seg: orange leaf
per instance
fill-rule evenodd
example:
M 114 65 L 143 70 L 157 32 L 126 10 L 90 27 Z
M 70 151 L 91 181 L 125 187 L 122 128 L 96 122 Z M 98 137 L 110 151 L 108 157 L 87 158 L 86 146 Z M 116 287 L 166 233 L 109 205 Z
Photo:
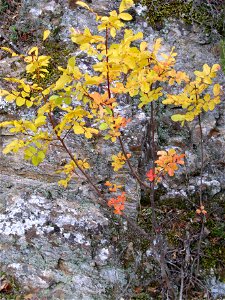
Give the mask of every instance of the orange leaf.
M 114 213 L 117 214 L 121 215 L 123 213 L 120 211 L 124 210 L 125 205 L 124 204 L 126 199 L 125 192 L 121 192 L 123 193 L 116 198 L 112 198 L 108 200 L 108 205 L 109 207 L 113 206 L 114 208 Z
M 106 181 L 104 185 L 107 186 L 112 186 L 112 183 L 110 181 Z

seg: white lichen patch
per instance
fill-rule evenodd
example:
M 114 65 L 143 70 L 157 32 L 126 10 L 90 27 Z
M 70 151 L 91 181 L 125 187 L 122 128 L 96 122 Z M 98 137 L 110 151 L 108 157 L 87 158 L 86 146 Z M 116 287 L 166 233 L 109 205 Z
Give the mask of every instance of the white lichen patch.
M 31 8 L 30 10 L 30 14 L 32 14 L 32 16 L 37 18 L 38 17 L 42 14 L 42 10 L 37 8 Z
M 98 256 L 101 261 L 105 261 L 108 260 L 109 256 L 110 256 L 110 252 L 108 248 L 102 248 L 100 251 Z
M 4 214 L 0 214 L 0 233 L 4 235 L 14 235 L 23 236 L 26 230 L 30 229 L 33 227 L 39 227 L 43 225 L 46 221 L 46 216 L 41 215 L 38 207 L 31 202 L 25 200 L 18 196 L 14 196 L 8 201 L 6 210 Z M 41 198 L 36 197 L 36 205 Z M 34 200 L 34 198 L 31 199 Z
M 73 227 L 84 229 L 85 230 L 98 228 L 99 224 L 103 226 L 108 220 L 100 213 L 98 213 L 94 206 L 90 206 L 90 210 L 81 210 L 77 203 L 72 204 L 64 199 L 58 200 L 55 202 L 40 196 L 32 195 L 26 200 L 19 196 L 14 196 L 8 199 L 7 199 L 5 212 L 0 214 L 0 234 L 5 236 L 14 235 L 20 237 L 28 235 L 28 239 L 47 234 L 51 234 L 52 232 L 56 232 L 61 236 L 62 232 L 65 239 L 70 237 L 70 232 L 64 230 L 62 226 L 69 226 L 72 234 L 74 232 Z M 74 240 L 75 243 L 90 246 L 88 239 L 86 239 L 84 234 L 76 233 Z
M 78 243 L 79 244 L 91 245 L 90 244 L 90 242 L 86 240 L 85 236 L 83 234 L 77 233 L 75 236 L 74 241 Z

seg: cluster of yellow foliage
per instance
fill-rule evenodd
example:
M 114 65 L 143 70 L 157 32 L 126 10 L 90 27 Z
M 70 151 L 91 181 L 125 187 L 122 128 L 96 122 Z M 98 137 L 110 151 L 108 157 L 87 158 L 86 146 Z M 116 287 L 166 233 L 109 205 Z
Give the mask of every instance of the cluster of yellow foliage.
M 171 118 L 175 121 L 191 121 L 204 110 L 213 109 L 220 101 L 221 88 L 218 83 L 213 86 L 213 97 L 204 91 L 211 85 L 219 66 L 215 65 L 211 68 L 207 65 L 203 66 L 203 72 L 195 71 L 196 79 L 192 82 L 185 73 L 174 69 L 176 54 L 173 47 L 168 54 L 160 52 L 162 42 L 159 38 L 153 43 L 151 51 L 147 42 L 143 41 L 143 33 L 125 29 L 120 41 L 116 40 L 117 34 L 132 17 L 126 10 L 134 4 L 132 0 L 122 0 L 119 7 L 119 12 L 111 11 L 107 17 L 96 14 L 85 2 L 79 1 L 75 2 L 96 15 L 98 35 L 94 34 L 87 28 L 82 32 L 76 29 L 71 28 L 71 40 L 78 45 L 88 55 L 94 57 L 96 63 L 92 65 L 92 71 L 86 72 L 80 69 L 76 62 L 76 55 L 69 58 L 66 68 L 58 67 L 62 75 L 53 83 L 46 87 L 42 80 L 48 72 L 48 67 L 51 57 L 39 54 L 40 50 L 36 46 L 31 48 L 26 55 L 18 55 L 9 48 L 1 48 L 7 51 L 13 56 L 23 60 L 26 65 L 25 69 L 27 74 L 32 74 L 31 79 L 4 78 L 12 83 L 12 87 L 10 91 L 4 89 L 0 90 L 0 96 L 4 96 L 5 100 L 9 102 L 15 102 L 17 106 L 35 107 L 36 115 L 33 119 L 23 119 L 0 123 L 0 127 L 7 127 L 10 131 L 18 134 L 18 138 L 9 143 L 4 149 L 4 153 L 24 151 L 24 158 L 30 161 L 36 166 L 44 160 L 50 143 L 56 138 L 65 147 L 66 140 L 71 132 L 89 139 L 100 132 L 104 139 L 115 143 L 121 136 L 121 129 L 130 121 L 116 110 L 118 103 L 117 99 L 119 94 L 126 94 L 132 97 L 139 96 L 140 101 L 139 108 L 164 97 L 163 87 L 166 83 L 170 85 L 185 85 L 183 93 L 176 95 L 167 95 L 164 104 L 178 105 L 187 110 L 185 114 L 175 115 Z M 90 167 L 86 160 L 78 160 L 75 153 L 69 155 L 71 160 L 59 171 L 66 175 L 66 179 L 60 180 L 60 184 L 66 187 L 78 168 L 81 172 Z M 177 164 L 183 164 L 175 158 L 176 154 L 171 150 L 167 153 L 161 152 L 158 162 L 159 173 L 166 171 L 171 177 L 177 168 Z M 114 171 L 118 171 L 126 162 L 130 155 L 123 152 L 112 156 L 112 164 Z M 54 116 L 56 111 L 60 111 L 59 121 L 55 122 Z M 48 38 L 50 30 L 44 32 L 43 40 Z M 118 212 L 123 208 L 118 209 L 114 207 Z M 126 199 L 123 194 L 122 200 Z
M 122 168 L 125 163 L 127 159 L 131 157 L 131 154 L 126 154 L 126 156 L 120 152 L 119 151 L 118 155 L 112 155 L 112 166 L 115 172 L 116 171 L 117 171 Z
M 193 121 L 195 117 L 201 114 L 203 110 L 207 112 L 209 110 L 214 110 L 215 106 L 220 103 L 221 88 L 219 84 L 214 84 L 213 89 L 213 97 L 211 97 L 210 93 L 206 91 L 212 83 L 212 79 L 216 76 L 216 72 L 221 68 L 218 64 L 214 64 L 211 69 L 207 64 L 204 64 L 202 72 L 196 71 L 193 73 L 197 76 L 194 81 L 188 81 L 185 87 L 183 92 L 178 95 L 167 95 L 167 99 L 161 101 L 165 104 L 172 104 L 176 106 L 182 106 L 182 109 L 186 110 L 186 114 L 176 114 L 172 116 L 172 121 L 180 121 L 183 125 L 185 121 Z

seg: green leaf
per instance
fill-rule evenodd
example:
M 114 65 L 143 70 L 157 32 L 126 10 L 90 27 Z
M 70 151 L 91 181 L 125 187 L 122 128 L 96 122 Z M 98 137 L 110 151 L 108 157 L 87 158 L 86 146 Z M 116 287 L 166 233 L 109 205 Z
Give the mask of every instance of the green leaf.
M 35 147 L 31 146 L 27 149 L 27 150 L 31 152 L 32 154 L 36 154 L 37 153 L 37 149 Z
M 43 147 L 42 146 L 42 144 L 38 141 L 34 141 L 35 145 L 39 148 Z
M 45 153 L 43 151 L 39 151 L 37 154 L 38 158 L 42 160 L 43 161 L 45 157 Z
M 109 114 L 110 115 L 112 116 L 112 111 L 109 107 L 105 107 L 105 109 Z
M 70 105 L 72 100 L 70 97 L 67 97 L 63 99 L 64 103 L 68 105 Z
M 38 166 L 38 165 L 40 162 L 39 158 L 37 156 L 33 156 L 31 160 L 31 161 L 34 166 Z
M 112 137 L 109 135 L 105 135 L 104 138 L 106 140 L 108 140 Z
M 102 130 L 106 130 L 108 127 L 107 123 L 102 123 L 101 125 L 100 123 L 99 129 Z

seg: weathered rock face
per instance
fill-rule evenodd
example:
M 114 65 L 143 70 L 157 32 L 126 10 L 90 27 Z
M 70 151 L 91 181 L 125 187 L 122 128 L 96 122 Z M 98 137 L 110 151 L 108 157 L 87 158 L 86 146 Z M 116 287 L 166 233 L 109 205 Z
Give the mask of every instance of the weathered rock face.
M 89 202 L 90 191 L 82 189 L 83 197 L 75 196 L 79 193 L 77 184 L 70 191 L 71 195 L 65 194 L 54 184 L 49 184 L 40 180 L 24 179 L 17 177 L 2 175 L 0 180 L 6 180 L 1 185 L 2 197 L 6 200 L 2 204 L 0 217 L 1 223 L 0 227 L 1 237 L 0 243 L 1 253 L 0 263 L 2 270 L 15 275 L 18 282 L 22 285 L 25 292 L 37 295 L 42 299 L 46 296 L 50 299 L 113 299 L 115 286 L 118 290 L 114 293 L 120 293 L 126 282 L 126 275 L 117 262 L 115 249 L 109 238 L 109 221 L 96 206 Z
M 48 299 L 118 299 L 123 296 L 123 291 L 129 284 L 129 271 L 122 268 L 120 258 L 125 241 L 121 240 L 121 244 L 112 242 L 116 236 L 109 217 L 96 203 L 96 196 L 82 177 L 71 184 L 67 190 L 58 187 L 57 182 L 60 177 L 54 172 L 67 156 L 58 148 L 52 147 L 46 161 L 39 168 L 33 167 L 23 161 L 21 156 L 0 156 L 0 250 L 1 248 L 0 265 L 3 270 L 14 275 L 25 291 Z M 205 62 L 211 65 L 218 62 L 218 42 L 219 38 L 215 32 L 213 43 L 209 44 L 206 35 L 197 27 L 188 27 L 181 22 L 170 20 L 161 32 L 157 32 L 147 25 L 145 19 L 141 16 L 142 10 L 141 6 L 136 6 L 135 21 L 128 24 L 136 31 L 143 31 L 147 41 L 151 44 L 154 39 L 161 36 L 164 40 L 162 51 L 168 52 L 175 44 L 177 51 L 177 69 L 186 71 L 191 74 L 193 70 L 200 69 Z M 197 194 L 200 168 L 199 143 L 200 135 L 198 122 L 194 122 L 182 128 L 177 124 L 172 124 L 170 118 L 172 113 L 159 104 L 157 118 L 158 127 L 157 138 L 158 149 L 175 147 L 182 152 L 186 151 L 187 161 L 186 174 L 179 172 L 176 181 L 172 179 L 161 187 L 165 190 L 160 199 L 180 197 L 184 199 Z M 41 1 L 23 0 L 16 26 L 34 28 L 39 35 L 46 28 L 52 29 L 56 39 L 65 46 L 69 41 L 69 26 L 82 29 L 86 26 L 93 29 L 95 23 L 89 12 L 76 6 L 73 1 Z M 204 139 L 204 168 L 203 189 L 205 200 L 210 201 L 224 191 L 224 160 L 225 132 L 224 99 L 215 111 L 205 115 L 202 120 Z M 98 184 L 110 179 L 117 180 L 125 185 L 128 198 L 126 212 L 135 218 L 141 197 L 140 188 L 135 180 L 126 175 L 127 169 L 114 176 L 110 167 L 110 155 L 119 151 L 118 145 L 108 145 L 100 138 L 87 143 L 79 139 L 75 140 L 71 138 L 68 143 L 72 149 L 76 149 L 81 156 L 89 158 L 90 162 L 94 167 L 92 174 Z M 136 100 L 130 99 L 122 99 L 119 109 L 132 120 L 124 131 L 124 138 L 127 150 L 133 154 L 132 164 L 144 174 L 149 164 L 148 148 L 145 147 L 149 118 L 142 111 L 137 109 Z M 23 112 L 0 100 L 1 120 L 10 119 Z M 90 4 L 93 9 L 101 13 L 111 10 L 119 5 L 117 1 L 110 2 L 100 0 Z M 11 62 L 6 56 L 1 62 L 0 71 L 2 77 L 12 72 Z M 1 130 L 0 150 L 14 137 Z M 89 61 L 79 52 L 78 59 L 83 68 L 88 69 Z M 20 65 L 14 66 L 12 77 L 20 73 Z M 225 87 L 224 75 L 220 73 L 218 80 Z M 170 92 L 170 87 L 165 87 L 166 92 Z M 152 272 L 152 266 L 148 264 L 148 269 Z

